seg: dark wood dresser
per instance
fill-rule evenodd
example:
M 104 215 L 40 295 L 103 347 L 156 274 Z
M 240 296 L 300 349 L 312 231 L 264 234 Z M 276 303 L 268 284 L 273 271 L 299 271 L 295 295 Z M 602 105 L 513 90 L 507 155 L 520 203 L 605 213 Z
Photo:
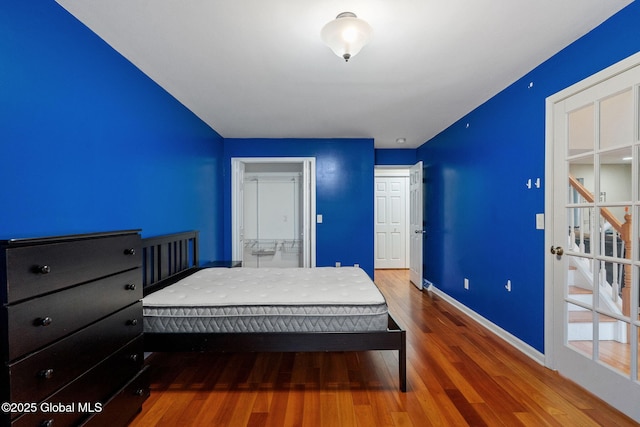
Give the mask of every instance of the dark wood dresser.
M 8 426 L 112 426 L 125 425 L 138 413 L 149 394 L 148 375 L 144 367 L 142 327 L 142 305 L 141 238 L 138 230 L 41 238 L 2 240 L 0 244 L 0 297 L 2 304 L 0 315 L 0 350 L 3 361 L 0 383 L 1 423 Z

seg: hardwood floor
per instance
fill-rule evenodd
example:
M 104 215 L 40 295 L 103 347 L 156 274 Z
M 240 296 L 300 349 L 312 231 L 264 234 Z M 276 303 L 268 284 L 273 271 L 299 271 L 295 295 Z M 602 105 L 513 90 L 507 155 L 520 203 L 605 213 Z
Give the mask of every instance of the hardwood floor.
M 158 353 L 150 356 L 152 386 L 151 396 L 130 426 L 360 426 L 364 427 L 385 426 L 633 426 L 637 424 L 584 390 L 526 357 L 442 300 L 425 291 L 421 292 L 409 283 L 407 270 L 378 270 L 374 279 L 387 299 L 392 314 L 407 331 L 407 369 L 408 391 L 402 394 L 398 389 L 397 369 L 397 352 L 385 351 L 346 353 L 264 353 L 218 354 Z

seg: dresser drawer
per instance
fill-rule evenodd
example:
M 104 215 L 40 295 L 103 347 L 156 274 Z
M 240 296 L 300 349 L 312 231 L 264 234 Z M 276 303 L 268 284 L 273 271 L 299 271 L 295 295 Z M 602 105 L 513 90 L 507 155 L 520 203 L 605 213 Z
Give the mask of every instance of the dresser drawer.
M 45 425 L 49 422 L 53 426 L 75 426 L 95 414 L 102 413 L 110 400 L 122 390 L 141 370 L 140 364 L 131 362 L 128 358 L 131 353 L 142 354 L 142 340 L 137 338 L 91 370 L 45 400 L 37 405 L 38 409 L 42 408 L 49 409 L 48 404 L 62 404 L 68 411 L 39 411 L 22 415 L 13 421 L 12 426 L 26 426 L 35 427 Z M 148 380 L 146 385 L 142 382 L 138 384 L 138 388 L 143 387 L 139 397 L 133 396 L 131 400 L 137 400 L 143 396 L 148 395 Z
M 6 284 L 6 302 L 11 303 L 38 295 L 85 282 L 121 271 L 141 266 L 141 242 L 139 234 L 122 235 L 43 244 L 21 247 L 11 247 L 6 249 L 6 265 L 12 266 L 7 271 Z
M 61 387 L 66 383 L 79 376 L 104 359 L 116 350 L 141 334 L 142 330 L 142 304 L 138 302 L 51 345 L 7 367 L 11 378 L 9 401 L 16 402 L 39 401 Z M 142 347 L 135 356 L 131 354 L 127 355 L 131 365 L 141 367 L 143 358 Z M 136 325 L 132 325 L 132 320 L 136 320 Z
M 78 329 L 142 298 L 141 269 L 138 268 L 108 277 L 83 285 L 67 289 L 6 307 L 8 322 L 9 361 L 13 360 L 71 333 Z
M 150 383 L 148 365 L 142 372 L 128 384 L 108 402 L 106 404 L 101 412 L 95 414 L 80 426 L 84 427 L 111 427 L 115 425 L 126 426 L 139 413 L 145 400 L 149 397 L 150 393 L 149 385 Z

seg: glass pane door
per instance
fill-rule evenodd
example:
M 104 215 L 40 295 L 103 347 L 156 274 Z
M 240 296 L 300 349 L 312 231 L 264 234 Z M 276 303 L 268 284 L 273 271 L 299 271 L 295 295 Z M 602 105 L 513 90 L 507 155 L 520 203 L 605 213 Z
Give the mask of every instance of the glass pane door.
M 615 406 L 640 419 L 637 398 L 640 394 L 638 371 L 638 323 L 640 257 L 638 220 L 640 211 L 639 184 L 640 145 L 638 140 L 640 67 L 636 67 L 595 84 L 588 85 L 554 105 L 554 130 L 553 195 L 554 216 L 553 244 L 550 248 L 554 272 L 554 330 L 553 351 L 557 356 L 557 367 L 560 372 Z

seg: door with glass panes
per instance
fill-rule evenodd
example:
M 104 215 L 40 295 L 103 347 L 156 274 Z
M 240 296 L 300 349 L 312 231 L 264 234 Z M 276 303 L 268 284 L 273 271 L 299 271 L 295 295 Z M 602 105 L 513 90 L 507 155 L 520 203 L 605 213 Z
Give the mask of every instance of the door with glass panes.
M 640 57 L 617 65 L 550 98 L 548 106 L 552 123 L 548 151 L 551 160 L 546 178 L 552 182 L 547 215 L 552 215 L 551 230 L 547 237 L 547 264 L 552 282 L 547 288 L 552 294 L 552 327 L 547 329 L 549 347 L 546 352 L 552 359 L 551 365 L 561 373 L 634 418 L 640 422 L 640 387 L 638 372 L 639 297 L 638 284 L 640 277 L 640 245 L 638 221 L 640 206 L 639 166 L 640 162 L 639 124 L 640 68 Z

